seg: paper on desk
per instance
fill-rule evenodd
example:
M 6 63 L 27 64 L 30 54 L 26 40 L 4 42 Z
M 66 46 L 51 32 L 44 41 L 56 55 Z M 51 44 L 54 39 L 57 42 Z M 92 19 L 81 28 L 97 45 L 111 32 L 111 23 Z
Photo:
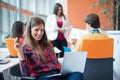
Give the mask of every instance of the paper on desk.
M 86 30 L 84 30 L 76 28 L 72 28 L 71 32 L 70 33 L 69 38 L 74 39 L 78 39 L 80 35 L 83 35 L 89 32 Z
M 56 47 L 54 47 L 55 54 L 56 53 L 60 53 L 62 51 L 60 50 Z
M 9 62 L 11 60 L 8 58 L 0 58 L 0 64 L 5 64 Z

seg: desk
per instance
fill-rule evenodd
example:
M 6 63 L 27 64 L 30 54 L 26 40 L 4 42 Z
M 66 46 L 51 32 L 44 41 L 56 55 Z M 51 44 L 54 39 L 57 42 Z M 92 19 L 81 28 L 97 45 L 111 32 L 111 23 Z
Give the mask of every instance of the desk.
M 9 69 L 14 66 L 17 65 L 19 63 L 19 60 L 17 58 L 10 58 L 10 62 L 7 63 L 5 64 L 0 64 L 0 73 L 2 73 L 2 75 L 1 75 L 4 78 L 4 80 L 9 80 L 10 76 L 9 76 Z M 2 75 L 3 75 L 3 76 Z M 11 78 L 12 78 L 12 77 Z
M 5 64 L 0 64 L 0 72 L 2 72 L 18 64 L 19 62 L 18 58 L 10 58 L 10 62 L 9 62 Z
M 19 62 L 18 58 L 9 58 L 10 59 L 10 62 L 6 63 L 6 64 L 0 64 L 0 73 L 2 73 L 2 75 L 1 76 L 4 77 L 4 80 L 9 80 L 8 75 L 9 75 L 9 70 L 10 68 L 18 64 Z M 0 58 L 5 58 L 5 57 L 9 56 L 9 52 L 7 48 L 0 48 Z M 3 76 L 2 76 L 3 75 Z
M 14 66 L 19 63 L 19 62 L 18 58 L 9 58 L 10 60 L 11 61 L 5 64 L 0 64 L 0 72 L 4 72 L 3 71 L 8 69 Z M 0 58 L 5 58 L 9 56 L 9 52 L 7 48 L 0 48 Z
M 0 48 L 0 58 L 4 58 L 8 56 L 9 56 L 9 52 L 7 48 Z

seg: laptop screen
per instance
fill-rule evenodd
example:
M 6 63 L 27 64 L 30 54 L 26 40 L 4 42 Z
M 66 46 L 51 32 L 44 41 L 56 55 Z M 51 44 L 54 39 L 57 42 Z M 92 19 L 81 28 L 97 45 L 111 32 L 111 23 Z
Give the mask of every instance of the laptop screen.
M 63 75 L 66 74 L 73 72 L 79 72 L 83 73 L 84 72 L 87 55 L 87 52 L 65 52 L 64 57 L 64 58 L 61 71 Z

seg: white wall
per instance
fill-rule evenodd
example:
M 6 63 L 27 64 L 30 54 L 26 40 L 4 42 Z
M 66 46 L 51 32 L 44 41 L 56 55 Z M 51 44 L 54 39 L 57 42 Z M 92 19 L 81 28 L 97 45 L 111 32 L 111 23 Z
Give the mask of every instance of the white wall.
M 106 31 L 105 33 L 109 35 L 110 37 L 114 38 L 114 49 L 113 58 L 115 59 L 113 67 L 113 76 L 114 80 L 120 80 L 120 31 Z

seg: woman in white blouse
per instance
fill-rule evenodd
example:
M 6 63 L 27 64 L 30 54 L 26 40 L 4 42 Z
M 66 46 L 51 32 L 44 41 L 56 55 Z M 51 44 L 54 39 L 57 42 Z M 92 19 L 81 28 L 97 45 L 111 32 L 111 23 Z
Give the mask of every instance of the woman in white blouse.
M 69 22 L 65 16 L 63 12 L 63 8 L 61 4 L 60 3 L 56 3 L 54 7 L 54 9 L 53 14 L 48 16 L 46 21 L 46 25 L 45 29 L 47 34 L 48 39 L 49 39 L 54 47 L 56 47 L 62 51 L 60 54 L 60 57 L 63 57 L 64 53 L 63 45 L 64 46 L 68 47 L 67 46 L 67 35 L 68 33 L 71 29 Z

